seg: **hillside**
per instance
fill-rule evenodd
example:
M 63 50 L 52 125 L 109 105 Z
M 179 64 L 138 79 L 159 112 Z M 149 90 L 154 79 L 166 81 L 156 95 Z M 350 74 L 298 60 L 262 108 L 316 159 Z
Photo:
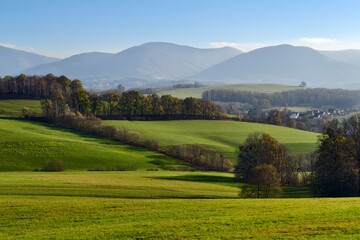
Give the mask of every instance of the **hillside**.
M 309 87 L 326 87 L 359 88 L 360 86 L 357 80 L 360 78 L 360 68 L 348 63 L 337 61 L 322 54 L 315 50 L 305 47 L 296 47 L 289 45 L 281 45 L 257 49 L 237 56 L 216 65 L 195 75 L 195 79 L 230 82 L 242 83 L 281 83 L 291 85 L 299 85 L 301 81 L 307 82 Z
M 102 138 L 98 138 L 88 134 L 57 127 L 51 124 L 27 121 L 17 119 L 21 114 L 21 108 L 26 105 L 37 115 L 41 113 L 39 101 L 33 100 L 0 100 L 0 171 L 33 171 L 36 169 L 41 169 L 47 160 L 62 160 L 67 170 L 124 170 L 151 169 L 155 168 L 164 169 L 173 169 L 183 165 L 183 162 L 178 161 L 164 155 L 141 148 L 131 146 L 117 142 Z
M 225 89 L 243 91 L 257 92 L 266 93 L 280 92 L 285 91 L 301 89 L 300 87 L 286 85 L 278 84 L 229 84 L 231 85 L 208 86 L 204 87 L 192 88 L 182 88 L 164 89 L 160 89 L 156 92 L 160 95 L 165 95 L 169 94 L 175 97 L 183 99 L 188 97 L 201 98 L 204 91 L 215 89 Z
M 319 52 L 335 60 L 344 62 L 355 65 L 360 66 L 360 50 L 351 49 L 349 50 L 329 51 L 321 51 Z
M 0 76 L 13 75 L 21 74 L 23 70 L 42 64 L 50 63 L 59 60 L 57 59 L 44 56 L 24 51 L 0 46 Z
M 58 61 L 47 64 L 43 64 L 23 71 L 28 74 L 35 75 L 44 75 L 48 73 L 51 73 L 57 76 L 63 75 L 74 78 L 78 78 L 87 77 L 91 76 L 94 72 L 97 66 L 105 60 L 112 56 L 114 54 L 97 52 L 93 52 L 91 53 L 86 53 L 74 55 L 68 58 Z
M 145 139 L 154 139 L 158 141 L 161 146 L 165 146 L 183 144 L 203 144 L 228 154 L 234 162 L 237 155 L 237 148 L 251 132 L 267 132 L 288 148 L 292 154 L 308 152 L 315 150 L 317 141 L 318 134 L 289 128 L 263 124 L 229 121 L 200 120 L 178 121 L 110 121 L 103 122 L 119 127 L 124 127 L 141 133 Z
M 183 163 L 160 154 L 140 148 L 133 147 L 110 140 L 94 137 L 90 135 L 60 128 L 51 125 L 19 120 L 10 120 L 0 119 L 0 171 L 33 171 L 36 169 L 41 169 L 47 160 L 62 160 L 67 170 L 130 170 L 160 168 L 168 169 L 175 168 Z

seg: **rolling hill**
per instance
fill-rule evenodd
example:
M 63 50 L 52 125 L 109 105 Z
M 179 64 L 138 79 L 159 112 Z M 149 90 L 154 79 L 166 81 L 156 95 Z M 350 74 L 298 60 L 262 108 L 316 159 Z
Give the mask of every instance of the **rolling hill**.
M 267 132 L 287 147 L 292 154 L 310 152 L 316 149 L 317 138 L 318 134 L 311 132 L 271 125 L 254 123 L 228 121 L 206 120 L 193 120 L 171 121 L 123 121 L 109 120 L 103 122 L 118 127 L 124 127 L 130 130 L 137 131 L 141 133 L 145 139 L 153 139 L 158 141 L 160 146 L 164 146 L 184 144 L 203 144 L 228 154 L 234 162 L 236 158 L 238 145 L 242 143 L 249 134 L 253 132 Z
M 23 70 L 42 64 L 50 63 L 59 60 L 57 59 L 44 56 L 24 51 L 0 46 L 0 76 L 12 75 L 16 75 L 20 74 Z
M 356 88 L 360 88 L 360 68 L 351 64 L 335 60 L 324 55 L 315 50 L 305 47 L 296 47 L 289 45 L 281 45 L 257 49 L 247 53 L 241 54 L 214 66 L 195 75 L 193 78 L 210 81 L 219 81 L 253 83 L 281 83 L 291 85 L 297 85 L 302 81 L 307 82 L 309 87 L 331 87 Z
M 178 167 L 184 166 L 185 163 L 173 159 L 162 154 L 150 151 L 142 148 L 134 147 L 107 139 L 94 137 L 92 135 L 57 127 L 55 125 L 37 122 L 33 122 L 17 119 L 21 114 L 21 107 L 28 106 L 36 115 L 41 112 L 39 101 L 33 100 L 0 100 L 0 171 L 33 171 L 36 169 L 41 169 L 47 160 L 62 160 L 67 170 L 123 170 L 152 169 L 156 168 L 163 169 L 174 169 Z
M 59 128 L 53 125 L 19 120 L 0 119 L 0 171 L 32 171 L 42 168 L 47 160 L 63 160 L 66 170 L 126 170 L 151 169 L 156 168 L 171 169 L 181 165 L 184 163 L 161 154 L 146 150 L 146 149 L 130 146 L 106 139 L 101 138 L 97 138 L 91 135 L 65 129 Z

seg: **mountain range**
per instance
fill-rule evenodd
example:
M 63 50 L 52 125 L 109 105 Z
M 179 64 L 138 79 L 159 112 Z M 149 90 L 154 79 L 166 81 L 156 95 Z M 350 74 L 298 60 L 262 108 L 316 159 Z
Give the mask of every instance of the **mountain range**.
M 88 88 L 100 88 L 121 83 L 127 87 L 156 86 L 169 84 L 173 82 L 196 81 L 207 83 L 282 83 L 292 85 L 299 85 L 303 80 L 311 87 L 330 87 L 356 89 L 360 89 L 360 50 L 326 51 L 319 51 L 306 47 L 297 47 L 286 44 L 261 48 L 245 53 L 231 47 L 204 49 L 159 42 L 151 42 L 138 46 L 132 47 L 118 53 L 107 53 L 95 52 L 78 54 L 64 59 L 51 58 L 23 51 L 8 48 L 0 47 L 0 76 L 11 75 L 17 75 L 21 73 L 32 75 L 44 75 L 50 73 L 81 79 Z
M 306 47 L 296 47 L 289 45 L 280 45 L 257 49 L 247 53 L 241 54 L 207 69 L 195 75 L 193 78 L 207 80 L 207 81 L 220 79 L 227 82 L 236 82 L 240 79 L 245 82 L 279 83 L 290 84 L 299 84 L 303 81 L 310 83 L 310 86 L 323 87 L 342 87 L 347 88 L 354 87 L 354 82 L 358 80 L 357 87 L 360 87 L 360 65 L 356 65 L 349 57 L 345 59 L 349 61 L 344 61 L 346 53 L 327 52 L 327 55 L 313 49 Z
M 104 83 L 119 82 L 125 82 L 127 87 L 133 87 L 139 82 L 144 83 L 168 80 L 174 80 L 182 78 L 188 78 L 197 73 L 225 60 L 242 53 L 239 50 L 227 47 L 215 49 L 202 49 L 166 43 L 156 43 L 154 42 L 132 47 L 118 53 L 114 54 L 93 52 L 75 55 L 65 59 L 47 64 L 43 64 L 23 71 L 26 74 L 31 74 L 42 75 L 48 73 L 52 73 L 56 75 L 65 75 L 71 78 L 79 78 L 89 85 L 99 84 L 99 81 Z

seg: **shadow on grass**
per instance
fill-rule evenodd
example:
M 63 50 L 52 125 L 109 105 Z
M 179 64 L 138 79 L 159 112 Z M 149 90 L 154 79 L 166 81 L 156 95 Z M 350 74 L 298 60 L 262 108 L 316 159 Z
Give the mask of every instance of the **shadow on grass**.
M 149 152 L 150 150 L 140 147 L 128 145 L 128 144 L 117 141 L 107 138 L 99 136 L 97 136 L 94 134 L 83 132 L 79 130 L 75 130 L 66 128 L 47 122 L 42 122 L 30 120 L 16 119 L 18 120 L 22 120 L 32 124 L 46 128 L 49 130 L 56 131 L 61 131 L 61 132 L 75 135 L 77 137 L 83 138 L 90 143 L 93 142 L 97 142 L 95 143 L 102 144 L 112 146 L 119 146 L 130 151 L 145 152 Z
M 164 170 L 183 171 L 188 171 L 193 169 L 193 166 L 190 164 L 184 161 L 179 160 L 166 155 L 161 155 L 160 153 L 156 155 L 148 155 L 147 158 L 152 159 L 149 163 L 156 165 L 159 168 Z
M 287 187 L 283 187 L 283 191 L 281 195 L 281 197 L 286 198 L 308 198 L 313 197 L 313 195 L 310 187 L 294 186 L 293 187 L 289 186 L 285 186 Z
M 208 175 L 190 174 L 192 175 L 187 175 L 168 177 L 151 177 L 157 179 L 171 180 L 182 181 L 197 182 L 206 183 L 210 183 L 228 186 L 235 187 L 237 187 L 241 184 L 236 181 L 234 177 L 220 176 Z

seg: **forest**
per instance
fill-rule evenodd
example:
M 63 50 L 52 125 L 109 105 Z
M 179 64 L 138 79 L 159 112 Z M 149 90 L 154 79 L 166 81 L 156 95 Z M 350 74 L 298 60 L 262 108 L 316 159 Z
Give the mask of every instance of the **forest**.
M 325 106 L 329 106 L 337 108 L 357 108 L 360 102 L 360 90 L 329 89 L 323 88 L 307 88 L 309 89 L 304 89 L 280 92 L 272 93 L 262 93 L 224 89 L 214 89 L 203 92 L 202 98 L 207 100 L 223 102 L 239 102 L 252 105 L 255 108 L 267 109 L 276 106 L 303 106 L 317 108 Z

